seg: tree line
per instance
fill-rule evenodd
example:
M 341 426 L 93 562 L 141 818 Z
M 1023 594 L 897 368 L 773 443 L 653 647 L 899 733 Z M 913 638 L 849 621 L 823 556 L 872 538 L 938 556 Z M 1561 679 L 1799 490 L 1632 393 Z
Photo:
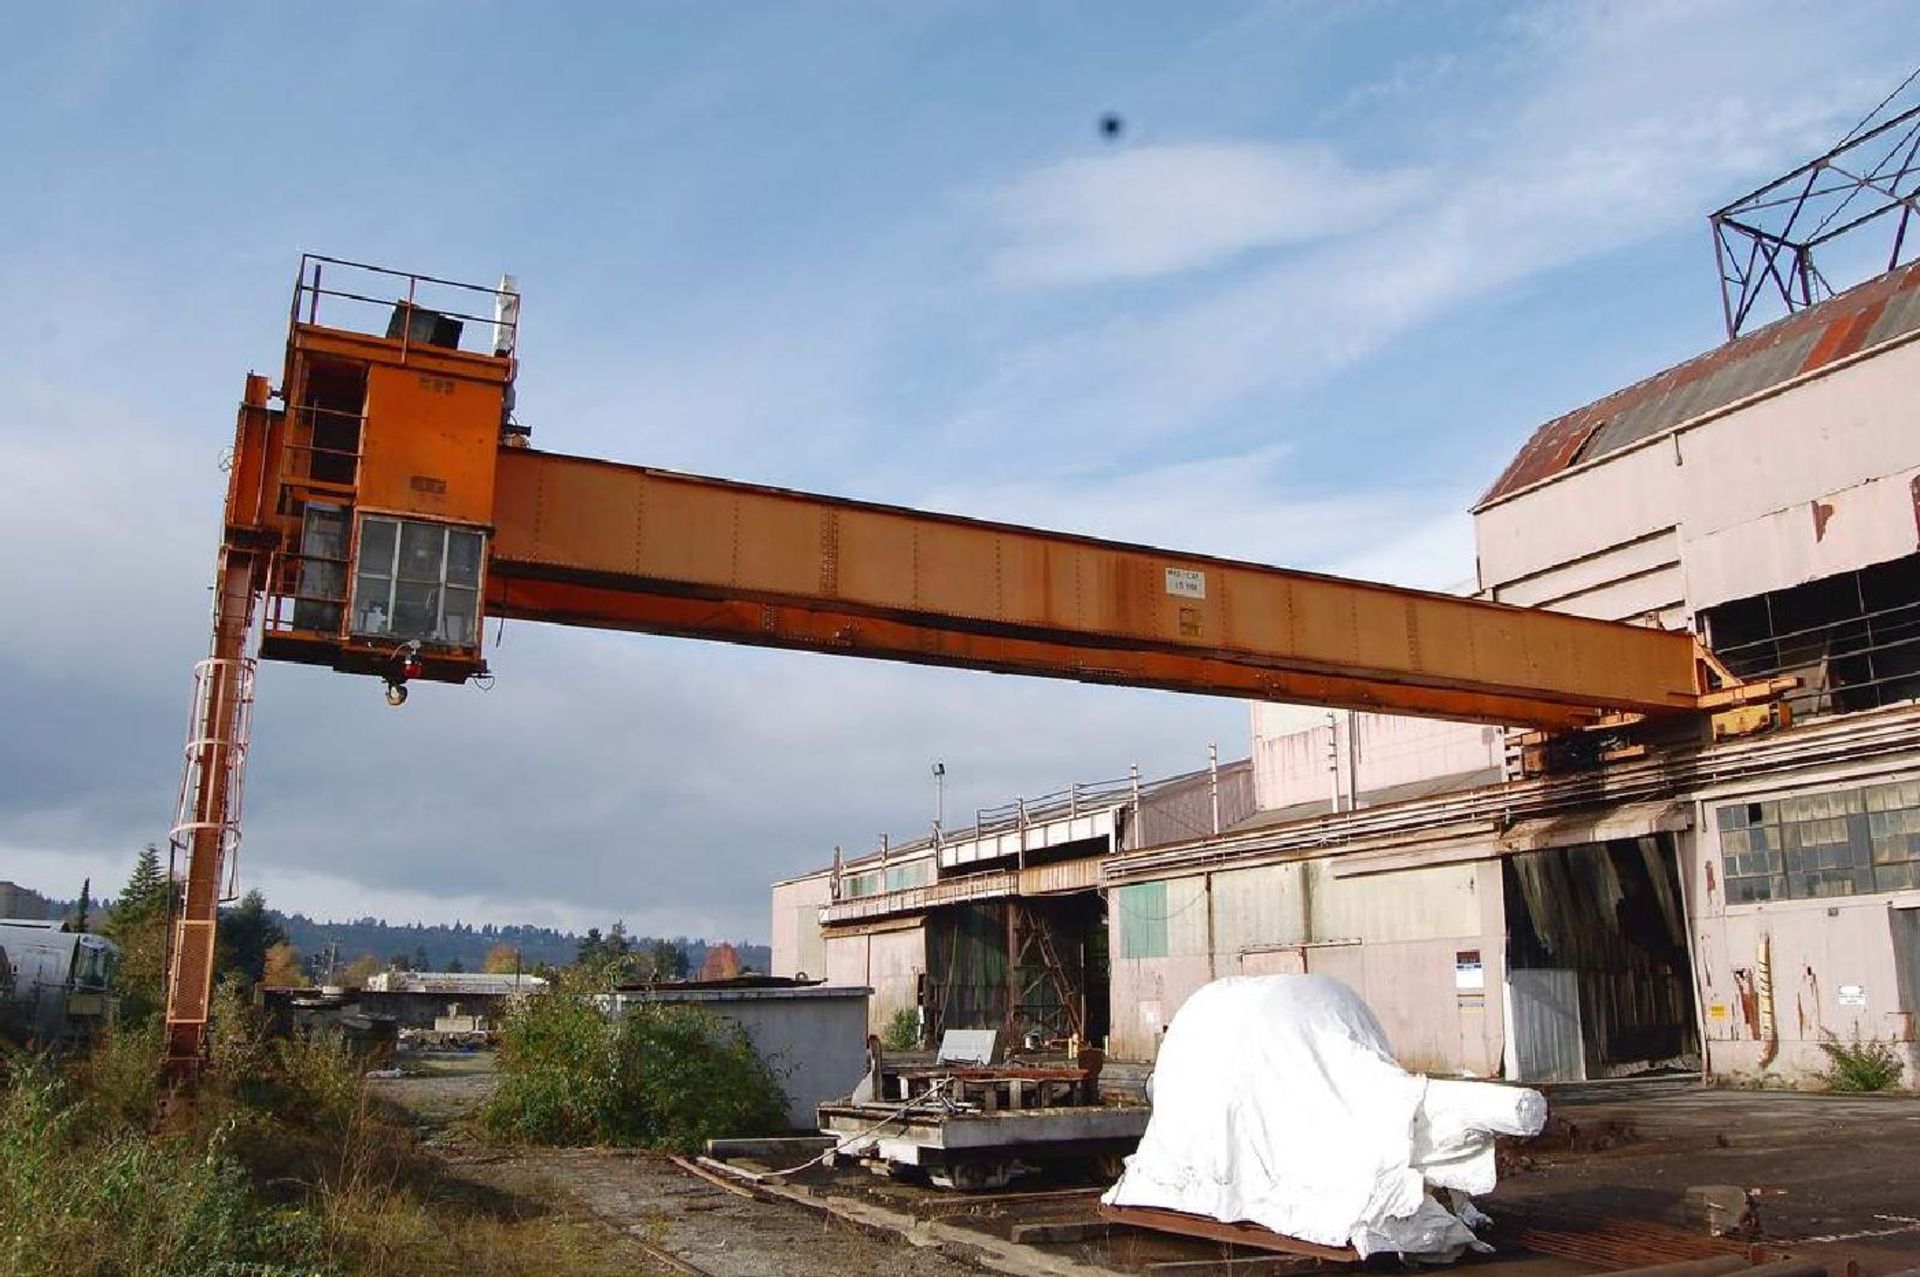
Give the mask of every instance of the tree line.
M 275 986 L 363 983 L 368 976 L 384 970 L 523 972 L 536 974 L 574 966 L 606 979 L 637 982 L 682 979 L 691 975 L 714 978 L 769 970 L 771 954 L 766 945 L 628 935 L 623 922 L 577 934 L 546 927 L 485 924 L 392 924 L 374 917 L 324 922 L 271 908 L 257 889 L 219 912 L 217 973 Z M 149 845 L 141 851 L 122 891 L 110 903 L 95 905 L 88 882 L 77 900 L 59 905 L 59 915 L 74 929 L 93 929 L 115 940 L 122 947 L 122 965 L 135 985 L 161 985 L 169 895 L 179 884 L 169 884 L 156 847 Z

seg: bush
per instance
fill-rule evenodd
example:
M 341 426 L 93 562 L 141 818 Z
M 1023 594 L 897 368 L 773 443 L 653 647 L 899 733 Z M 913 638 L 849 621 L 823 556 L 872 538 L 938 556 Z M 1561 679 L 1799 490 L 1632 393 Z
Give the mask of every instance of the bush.
M 1898 1088 L 1904 1069 L 1893 1044 L 1877 1040 L 1863 1041 L 1856 1035 L 1852 1043 L 1826 1042 L 1820 1044 L 1831 1063 L 1824 1077 L 1831 1089 L 1838 1092 L 1857 1093 L 1882 1091 Z
M 895 1010 L 885 1025 L 881 1036 L 884 1049 L 890 1052 L 905 1052 L 915 1050 L 919 1044 L 920 1027 L 918 1013 L 915 1008 L 903 1007 Z
M 502 1027 L 495 1090 L 479 1116 L 483 1131 L 505 1141 L 568 1145 L 599 1143 L 649 1146 L 691 1152 L 708 1139 L 769 1133 L 784 1126 L 785 1096 L 744 1032 L 699 1007 L 650 1003 L 628 1007 L 618 1019 L 608 1019 L 588 997 L 559 990 L 528 999 L 510 1013 Z

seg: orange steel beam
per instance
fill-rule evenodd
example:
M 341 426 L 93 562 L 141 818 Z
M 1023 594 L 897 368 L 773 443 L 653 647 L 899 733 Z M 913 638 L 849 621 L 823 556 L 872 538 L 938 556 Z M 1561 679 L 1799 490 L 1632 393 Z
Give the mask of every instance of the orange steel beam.
M 235 429 L 209 658 L 200 664 L 173 844 L 186 866 L 170 934 L 165 1060 L 175 1082 L 191 1080 L 203 1058 L 222 875 L 238 845 L 257 618 L 260 655 L 384 676 L 391 695 L 410 676 L 457 682 L 485 671 L 480 626 L 446 627 L 440 594 L 410 604 L 403 630 L 399 587 L 427 584 L 452 561 L 405 576 L 406 533 L 391 532 L 385 559 L 363 574 L 361 531 L 369 518 L 410 523 L 429 548 L 442 525 L 487 542 L 483 614 L 1076 680 L 1534 727 L 1548 734 L 1700 712 L 1768 698 L 1780 685 L 1740 685 L 1687 635 L 1083 537 L 533 451 L 510 421 L 515 360 L 518 294 L 304 256 L 292 308 L 283 386 L 250 376 Z M 486 319 L 416 304 L 423 284 L 493 297 L 494 341 L 478 353 L 441 334 L 441 321 Z M 319 322 L 321 297 L 384 307 L 385 334 Z M 352 613 L 366 580 L 394 586 L 392 612 Z M 383 284 L 322 287 L 323 270 L 369 273 Z M 1552 766 L 1551 741 L 1528 745 Z M 435 588 L 450 596 L 465 588 L 446 577 Z
M 1191 692 L 1282 700 L 1558 730 L 1594 723 L 1605 714 L 1667 715 L 1699 710 L 1704 689 L 1693 636 L 1246 563 L 517 448 L 502 448 L 497 461 L 487 615 Z

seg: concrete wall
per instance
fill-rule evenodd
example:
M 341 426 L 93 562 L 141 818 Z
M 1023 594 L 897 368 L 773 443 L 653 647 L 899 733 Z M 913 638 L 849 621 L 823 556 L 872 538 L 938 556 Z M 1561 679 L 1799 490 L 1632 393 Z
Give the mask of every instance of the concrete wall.
M 1905 945 L 1910 963 L 1920 961 L 1920 890 L 1729 905 L 1725 892 L 1715 808 L 1729 801 L 1752 801 L 1920 776 L 1920 756 L 1905 760 L 1906 773 L 1848 774 L 1843 768 L 1808 776 L 1803 783 L 1755 792 L 1732 785 L 1708 792 L 1698 804 L 1695 836 L 1682 839 L 1682 860 L 1689 900 L 1703 1039 L 1710 1071 L 1718 1075 L 1801 1081 L 1829 1069 L 1822 1041 L 1878 1040 L 1895 1043 L 1907 1066 L 1906 1085 L 1920 1085 L 1920 1046 L 1914 1042 L 1920 1007 L 1911 967 L 1903 974 L 1900 949 Z M 1763 966 L 1770 977 L 1773 1030 L 1771 1047 L 1761 1019 Z
M 804 988 L 744 990 L 662 990 L 620 995 L 623 1003 L 642 1000 L 695 1003 L 744 1029 L 788 1094 L 788 1124 L 803 1130 L 815 1130 L 817 1104 L 849 1095 L 865 1071 L 867 1024 L 867 989 Z
M 1305 971 L 1333 975 L 1349 984 L 1372 1005 L 1404 1065 L 1425 1071 L 1490 1075 L 1499 1067 L 1503 1031 L 1500 991 L 1503 976 L 1504 916 L 1498 863 L 1480 862 L 1358 877 L 1339 877 L 1332 858 L 1196 874 L 1112 891 L 1109 896 L 1113 1021 L 1109 1047 L 1117 1059 L 1150 1060 L 1178 1008 L 1197 988 L 1216 977 Z M 1480 959 L 1484 989 L 1456 988 L 1456 961 L 1469 952 Z

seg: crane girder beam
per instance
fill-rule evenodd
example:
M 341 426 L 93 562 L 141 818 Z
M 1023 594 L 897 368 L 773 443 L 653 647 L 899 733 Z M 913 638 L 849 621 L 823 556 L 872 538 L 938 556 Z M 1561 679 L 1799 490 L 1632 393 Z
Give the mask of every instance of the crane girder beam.
M 1104 647 L 966 631 L 883 617 L 791 605 L 637 592 L 627 586 L 521 575 L 520 564 L 498 564 L 489 591 L 488 611 L 493 616 L 977 670 L 1210 695 L 1346 707 L 1492 723 L 1533 723 L 1571 729 L 1591 722 L 1594 716 L 1549 703 L 1464 691 L 1398 686 L 1389 691 L 1367 680 L 1264 667 L 1184 653 Z
M 458 683 L 485 672 L 484 619 L 509 617 L 1084 681 L 1533 727 L 1549 736 L 1528 746 L 1549 767 L 1555 745 L 1603 737 L 1570 729 L 1663 719 L 1685 732 L 1689 715 L 1777 696 L 1778 682 L 1747 686 L 1713 663 L 1689 635 L 1173 551 L 532 450 L 512 416 L 519 294 L 307 254 L 294 290 L 282 386 L 250 375 L 236 427 L 210 651 L 200 667 L 172 844 L 185 859 L 185 887 L 171 907 L 166 1070 L 177 1083 L 191 1079 L 204 1057 L 218 904 L 238 838 L 257 617 L 259 659 L 298 661 L 382 678 L 395 705 L 413 678 Z
M 1015 673 L 1561 730 L 1617 713 L 1657 716 L 1698 710 L 1702 688 L 1695 641 L 1688 635 L 1097 539 L 519 448 L 503 448 L 498 459 L 486 612 L 501 616 Z

